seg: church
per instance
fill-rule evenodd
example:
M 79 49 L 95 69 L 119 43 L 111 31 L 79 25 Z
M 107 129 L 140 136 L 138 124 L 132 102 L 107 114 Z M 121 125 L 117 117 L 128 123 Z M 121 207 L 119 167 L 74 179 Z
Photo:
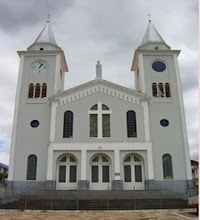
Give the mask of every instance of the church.
M 20 59 L 16 96 L 11 146 L 8 185 L 14 191 L 24 191 L 27 187 L 38 190 L 153 190 L 161 188 L 182 193 L 187 193 L 192 183 L 189 149 L 187 134 L 178 59 L 180 50 L 173 50 L 166 43 L 151 22 L 149 21 L 145 34 L 134 53 L 131 69 L 135 75 L 135 90 L 130 89 L 102 79 L 102 64 L 97 60 L 96 69 L 96 75 L 93 80 L 70 89 L 64 90 L 65 72 L 69 72 L 64 51 L 57 45 L 49 20 L 35 41 L 25 50 L 18 52 Z

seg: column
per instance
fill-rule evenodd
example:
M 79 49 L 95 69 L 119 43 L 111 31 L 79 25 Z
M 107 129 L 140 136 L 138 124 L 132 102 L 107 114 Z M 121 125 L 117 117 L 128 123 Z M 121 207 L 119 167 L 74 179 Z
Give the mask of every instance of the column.
M 123 190 L 123 182 L 120 177 L 120 153 L 119 149 L 115 149 L 114 152 L 114 176 L 115 176 L 113 181 L 112 179 L 112 190 Z
M 81 152 L 81 165 L 80 169 L 81 173 L 81 180 L 78 180 L 78 190 L 89 190 L 89 180 L 87 180 L 86 172 L 87 168 L 87 151 L 84 149 L 82 149 Z

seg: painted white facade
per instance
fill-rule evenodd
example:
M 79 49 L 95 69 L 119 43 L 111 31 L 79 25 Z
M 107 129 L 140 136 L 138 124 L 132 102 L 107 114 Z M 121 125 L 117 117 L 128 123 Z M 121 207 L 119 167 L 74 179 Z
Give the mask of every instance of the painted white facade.
M 128 190 L 142 190 L 152 188 L 156 188 L 158 183 L 164 183 L 170 190 L 175 183 L 182 184 L 184 191 L 187 181 L 191 180 L 191 174 L 189 153 L 180 78 L 177 57 L 180 51 L 173 50 L 166 44 L 153 26 L 149 24 L 142 43 L 135 52 L 132 68 L 135 73 L 136 91 L 115 84 L 102 79 L 102 67 L 99 61 L 96 66 L 96 78 L 92 81 L 64 91 L 64 74 L 68 69 L 63 51 L 56 43 L 52 32 L 48 23 L 36 40 L 27 50 L 18 52 L 21 60 L 20 64 L 15 109 L 10 159 L 9 181 L 13 184 L 26 184 L 31 181 L 36 185 L 42 182 L 52 183 L 52 188 L 63 190 L 115 190 L 119 189 Z M 170 97 L 156 97 L 152 95 L 152 83 L 168 83 L 170 87 Z M 133 138 L 127 136 L 127 111 L 134 111 L 136 116 L 136 134 Z M 64 136 L 64 116 L 67 111 L 73 112 L 73 125 L 72 134 L 68 137 Z M 163 155 L 170 155 L 172 159 L 172 172 L 171 177 L 165 177 L 163 165 Z M 30 155 L 34 155 L 37 159 L 35 178 L 31 180 L 28 176 L 29 168 L 28 159 Z M 90 118 L 93 114 L 97 115 L 97 137 L 91 137 L 90 130 Z M 104 125 L 103 115 L 109 115 L 109 134 L 106 138 L 103 134 Z M 31 97 L 30 84 L 36 85 L 40 83 L 40 97 L 35 98 L 36 86 L 33 97 Z M 151 67 L 157 60 L 165 64 L 165 69 L 161 71 L 156 71 Z M 161 126 L 160 121 L 165 118 L 170 124 L 165 127 Z M 36 119 L 40 124 L 36 127 L 31 127 L 30 123 Z M 42 73 L 40 61 L 46 63 L 46 69 Z M 38 62 L 38 71 L 33 70 L 32 66 L 34 62 Z M 45 97 L 42 97 L 44 83 L 47 87 Z M 50 33 L 50 37 L 44 38 L 44 33 Z M 95 104 L 97 109 L 91 109 Z M 102 109 L 104 104 L 107 109 Z

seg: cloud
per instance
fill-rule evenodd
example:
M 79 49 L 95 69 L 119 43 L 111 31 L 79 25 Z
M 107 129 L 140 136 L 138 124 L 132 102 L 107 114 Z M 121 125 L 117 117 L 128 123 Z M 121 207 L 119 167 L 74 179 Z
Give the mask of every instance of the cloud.
M 59 13 L 61 13 L 69 7 L 73 6 L 73 0 L 62 0 L 56 1 L 56 2 L 52 0 L 50 1 L 43 0 L 39 1 L 33 0 L 27 0 L 29 1 L 21 0 L 13 1 L 1 0 L 0 3 L 0 28 L 5 31 L 11 34 L 16 34 L 20 30 L 26 27 L 34 25 L 42 20 L 46 20 L 49 8 L 54 12 L 56 13 L 55 16 Z
M 69 70 L 65 78 L 65 88 L 69 88 L 88 81 L 95 78 L 95 67 L 97 60 L 100 60 L 103 66 L 103 78 L 110 81 L 130 88 L 134 88 L 134 73 L 130 71 L 134 51 L 140 44 L 148 23 L 147 8 L 149 7 L 152 22 L 167 44 L 173 49 L 181 49 L 181 53 L 179 57 L 180 70 L 185 107 L 187 127 L 191 153 L 192 157 L 197 158 L 198 146 L 198 53 L 198 1 L 178 0 L 169 0 L 165 2 L 163 8 L 163 1 L 157 0 L 100 0 L 56 0 L 43 0 L 39 1 L 35 0 L 20 0 L 14 1 L 0 0 L 0 50 L 1 48 L 0 71 L 0 140 L 9 140 L 11 136 L 13 111 L 19 64 L 19 58 L 15 51 L 20 50 L 26 50 L 27 47 L 32 44 L 44 26 L 49 6 L 51 9 L 51 23 L 56 40 L 65 52 Z M 1 153 L 0 147 L 0 155 L 4 155 L 4 160 L 8 160 L 7 151 Z

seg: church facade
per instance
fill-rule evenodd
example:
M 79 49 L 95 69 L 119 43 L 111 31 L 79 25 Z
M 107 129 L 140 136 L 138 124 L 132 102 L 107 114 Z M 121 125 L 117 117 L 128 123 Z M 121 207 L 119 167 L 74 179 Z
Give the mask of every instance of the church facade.
M 172 50 L 165 42 L 150 21 L 141 44 L 135 51 L 131 70 L 135 72 L 135 91 L 102 79 L 102 67 L 99 60 L 96 65 L 96 78 L 91 81 L 64 91 L 64 73 L 68 71 L 68 68 L 63 50 L 57 45 L 49 21 L 33 44 L 24 51 L 18 51 L 20 62 L 14 117 L 11 147 L 8 186 L 17 191 L 29 188 L 35 189 L 72 190 L 146 190 L 162 188 L 183 193 L 187 192 L 192 179 L 191 175 L 189 149 L 186 128 L 178 60 L 179 50 Z

